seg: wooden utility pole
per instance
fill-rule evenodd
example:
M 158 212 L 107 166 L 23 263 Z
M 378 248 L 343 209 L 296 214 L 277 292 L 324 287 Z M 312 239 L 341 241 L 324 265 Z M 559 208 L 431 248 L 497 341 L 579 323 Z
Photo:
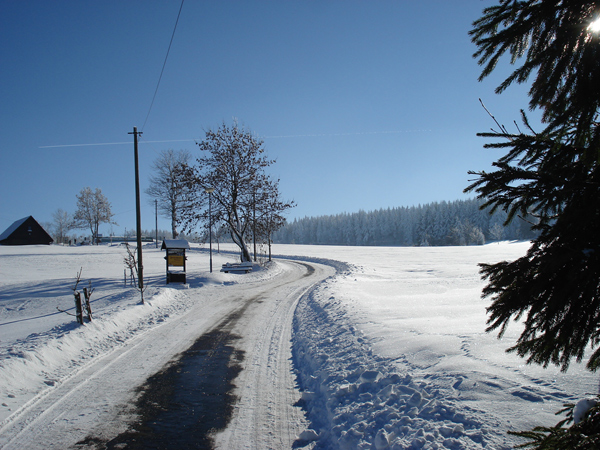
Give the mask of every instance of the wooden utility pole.
M 138 136 L 143 133 L 137 131 L 137 127 L 134 127 L 132 133 L 128 133 L 134 135 L 134 152 L 135 174 L 136 204 L 136 224 L 137 244 L 138 258 L 137 256 L 138 268 L 138 285 L 141 295 L 141 303 L 144 303 L 143 293 L 144 289 L 142 253 L 141 219 L 140 193 L 139 178 L 138 149 Z
M 157 205 L 157 201 L 155 198 L 155 247 L 158 248 L 158 222 Z
M 256 263 L 257 259 L 257 255 L 256 236 L 256 191 L 253 191 L 253 240 L 254 260 Z

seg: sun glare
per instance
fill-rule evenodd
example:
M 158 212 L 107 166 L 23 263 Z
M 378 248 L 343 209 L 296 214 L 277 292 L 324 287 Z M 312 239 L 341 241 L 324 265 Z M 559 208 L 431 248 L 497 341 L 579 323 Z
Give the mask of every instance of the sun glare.
M 600 33 L 600 18 L 597 18 L 597 19 L 590 23 L 589 27 L 588 25 L 588 30 L 591 32 L 596 33 Z

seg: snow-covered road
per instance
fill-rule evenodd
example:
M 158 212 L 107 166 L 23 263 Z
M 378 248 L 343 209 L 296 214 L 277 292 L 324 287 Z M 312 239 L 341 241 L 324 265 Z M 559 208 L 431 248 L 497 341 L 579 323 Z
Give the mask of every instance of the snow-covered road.
M 333 274 L 335 269 L 327 266 L 316 264 L 293 263 L 281 261 L 277 264 L 282 264 L 294 270 L 286 273 L 286 277 L 263 290 L 259 297 L 252 304 L 252 308 L 240 318 L 233 331 L 242 336 L 240 347 L 245 353 L 243 368 L 235 382 L 238 401 L 235 406 L 233 418 L 227 428 L 216 436 L 217 447 L 224 449 L 269 449 L 292 448 L 294 443 L 308 425 L 302 410 L 296 405 L 301 397 L 297 388 L 291 360 L 291 330 L 294 313 L 298 300 L 319 282 Z
M 295 405 L 300 398 L 291 365 L 291 324 L 297 302 L 312 286 L 333 274 L 334 269 L 325 265 L 280 261 L 268 271 L 245 275 L 243 283 L 202 284 L 197 288 L 170 287 L 153 296 L 147 305 L 134 308 L 149 310 L 140 317 L 139 331 L 125 336 L 124 342 L 79 363 L 73 372 L 62 377 L 55 376 L 51 382 L 2 423 L 0 431 L 0 446 L 5 449 L 64 449 L 79 443 L 78 448 L 95 448 L 103 442 L 112 441 L 110 445 L 118 445 L 118 435 L 124 432 L 132 421 L 139 418 L 134 404 L 141 393 L 136 388 L 152 375 L 169 366 L 200 337 L 219 329 L 236 336 L 234 344 L 240 371 L 235 381 L 236 400 L 229 426 L 215 436 L 217 447 L 225 449 L 238 448 L 290 448 L 307 425 L 303 411 Z M 161 309 L 161 302 L 188 306 L 161 317 L 150 311 Z M 240 276 L 219 274 L 222 278 L 240 279 Z M 93 328 L 95 323 L 111 319 L 107 317 L 81 328 Z M 106 332 L 106 323 L 97 325 Z

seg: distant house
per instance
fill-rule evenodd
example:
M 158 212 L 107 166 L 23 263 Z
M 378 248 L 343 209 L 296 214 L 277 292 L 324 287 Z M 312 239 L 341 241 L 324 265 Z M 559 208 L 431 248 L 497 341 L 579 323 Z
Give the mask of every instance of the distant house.
M 32 216 L 27 217 L 16 221 L 3 232 L 0 236 L 0 245 L 37 245 L 41 244 L 48 245 L 54 242 L 52 238 Z

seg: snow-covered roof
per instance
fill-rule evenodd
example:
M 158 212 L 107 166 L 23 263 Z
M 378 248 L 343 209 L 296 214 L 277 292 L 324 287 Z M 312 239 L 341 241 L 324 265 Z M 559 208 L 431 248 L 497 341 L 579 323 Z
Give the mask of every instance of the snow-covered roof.
M 161 249 L 190 249 L 189 244 L 187 240 L 181 239 L 165 239 L 162 244 Z
M 27 217 L 20 219 L 16 221 L 7 228 L 0 236 L 0 241 L 1 241 L 7 238 L 22 224 L 28 219 L 33 216 L 27 216 Z

